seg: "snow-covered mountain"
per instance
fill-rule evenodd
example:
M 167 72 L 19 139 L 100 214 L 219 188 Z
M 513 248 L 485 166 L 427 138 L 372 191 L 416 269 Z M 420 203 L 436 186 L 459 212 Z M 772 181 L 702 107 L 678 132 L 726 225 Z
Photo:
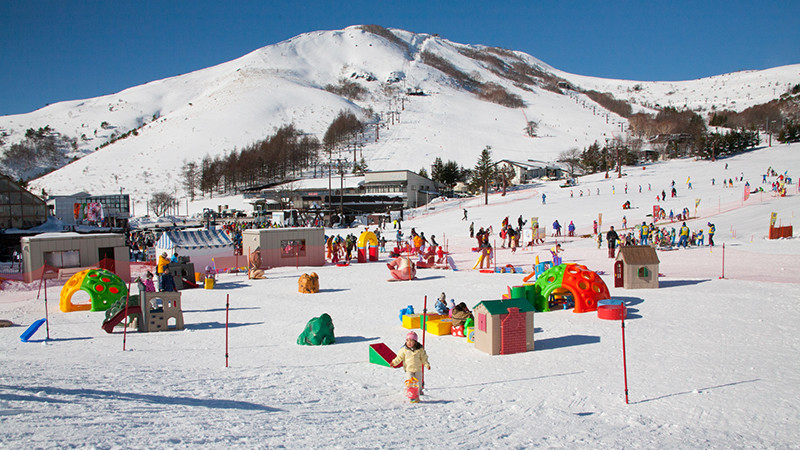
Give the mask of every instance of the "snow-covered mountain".
M 76 161 L 30 183 L 35 192 L 42 188 L 52 194 L 69 194 L 83 190 L 100 195 L 124 191 L 141 204 L 155 191 L 166 191 L 183 198 L 180 171 L 185 162 L 199 162 L 205 156 L 220 156 L 264 138 L 286 123 L 321 138 L 339 110 L 349 110 L 371 124 L 363 154 L 371 170 L 427 168 L 437 156 L 471 168 L 483 148 L 491 145 L 495 159 L 552 160 L 562 151 L 572 147 L 581 148 L 625 132 L 628 122 L 575 90 L 557 88 L 559 82 L 582 89 L 608 92 L 646 111 L 657 105 L 687 106 L 702 113 L 717 109 L 739 110 L 774 99 L 800 80 L 800 65 L 722 75 L 705 79 L 677 82 L 644 82 L 600 79 L 564 73 L 523 52 L 455 43 L 438 36 L 377 27 L 352 26 L 343 30 L 311 32 L 255 51 L 235 60 L 191 73 L 152 82 L 103 97 L 57 103 L 27 114 L 0 117 L 3 151 L 24 138 L 26 129 L 46 127 L 76 140 L 68 156 Z M 511 108 L 480 98 L 480 86 L 495 86 L 525 103 L 522 108 Z M 366 92 L 353 101 L 325 89 L 344 79 L 359 84 Z M 538 137 L 528 137 L 524 131 L 528 121 L 538 122 Z M 409 88 L 426 95 L 405 95 Z M 389 111 L 400 113 L 389 121 Z M 378 141 L 373 135 L 380 125 Z

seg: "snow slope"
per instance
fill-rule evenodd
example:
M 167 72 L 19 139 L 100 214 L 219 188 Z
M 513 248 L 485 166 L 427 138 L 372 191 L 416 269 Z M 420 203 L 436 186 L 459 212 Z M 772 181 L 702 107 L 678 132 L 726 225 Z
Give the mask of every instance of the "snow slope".
M 800 437 L 800 353 L 797 261 L 800 239 L 766 240 L 770 212 L 776 212 L 781 225 L 795 225 L 800 205 L 797 183 L 783 199 L 764 194 L 742 201 L 743 180 L 725 189 L 719 180 L 741 176 L 756 188 L 768 166 L 794 177 L 800 162 L 800 144 L 760 149 L 714 162 L 670 161 L 628 170 L 623 179 L 591 177 L 570 192 L 553 182 L 488 197 L 440 202 L 412 213 L 402 229 L 414 228 L 447 243 L 461 271 L 420 270 L 416 282 L 388 283 L 384 262 L 336 266 L 271 269 L 266 280 L 251 281 L 242 275 L 223 274 L 216 289 L 182 291 L 186 331 L 128 335 L 124 352 L 121 332 L 110 335 L 100 329 L 103 313 L 60 313 L 56 305 L 61 286 L 48 284 L 50 341 L 43 327 L 29 344 L 17 339 L 26 326 L 45 314 L 37 286 L 5 282 L 0 297 L 0 317 L 20 324 L 0 331 L 0 442 L 8 448 L 187 448 L 201 446 L 213 448 L 437 448 L 443 445 L 458 448 L 797 448 Z M 697 218 L 687 222 L 693 230 L 712 220 L 717 226 L 716 247 L 660 252 L 660 289 L 628 290 L 613 287 L 612 262 L 590 237 L 563 239 L 564 259 L 600 271 L 613 296 L 624 300 L 630 309 L 625 325 L 629 404 L 625 404 L 620 323 L 600 320 L 594 315 L 561 310 L 535 314 L 535 352 L 491 357 L 456 337 L 428 335 L 425 340 L 433 370 L 426 371 L 426 393 L 421 404 L 408 404 L 401 393 L 403 376 L 399 371 L 368 363 L 368 344 L 382 342 L 398 350 L 407 331 L 399 325 L 398 311 L 410 304 L 420 311 L 426 295 L 430 306 L 439 293 L 472 306 L 483 299 L 499 299 L 509 285 L 521 284 L 522 275 L 481 274 L 469 269 L 476 258 L 466 231 L 469 223 L 497 229 L 503 217 L 538 217 L 542 224 L 574 221 L 580 234 L 591 232 L 591 220 L 603 213 L 603 230 L 620 225 L 623 199 L 630 199 L 635 208 L 624 212 L 630 225 L 646 220 L 657 193 L 675 181 L 679 196 L 662 204 L 666 209 L 693 208 L 696 197 L 701 199 Z M 322 347 L 298 346 L 295 341 L 308 320 L 325 312 L 332 316 L 338 343 Z M 537 256 L 546 261 L 552 237 L 545 245 L 517 251 L 498 249 L 498 265 L 513 264 L 528 268 Z M 314 295 L 297 294 L 297 276 L 312 271 L 319 273 L 322 291 Z M 225 303 L 230 295 L 230 367 L 225 367 Z M 722 247 L 725 243 L 725 279 L 721 279 Z M 592 195 L 579 197 L 579 189 L 592 190 Z M 462 208 L 467 208 L 470 221 L 462 221 Z
M 337 112 L 349 109 L 368 122 L 375 122 L 366 112 L 370 110 L 381 116 L 380 140 L 375 140 L 374 125 L 369 127 L 363 154 L 371 170 L 428 168 L 437 156 L 471 168 L 483 147 L 492 146 L 495 159 L 552 161 L 563 151 L 573 147 L 580 149 L 620 134 L 627 129 L 626 121 L 572 90 L 560 95 L 536 85 L 519 86 L 493 72 L 491 63 L 464 55 L 464 49 L 511 64 L 520 62 L 564 78 L 581 88 L 612 92 L 617 98 L 630 99 L 641 105 L 682 105 L 737 109 L 773 99 L 798 80 L 798 65 L 755 72 L 738 73 L 685 82 L 642 82 L 599 79 L 563 73 L 527 54 L 455 43 L 435 35 L 392 30 L 399 44 L 354 26 L 341 30 L 311 32 L 255 51 L 236 60 L 191 73 L 152 82 L 102 97 L 57 103 L 27 114 L 0 117 L 0 131 L 7 133 L 3 150 L 22 139 L 26 129 L 48 126 L 63 134 L 77 139 L 77 149 L 68 156 L 82 158 L 30 183 L 32 189 L 68 195 L 83 190 L 97 195 L 117 193 L 122 186 L 141 212 L 153 192 L 169 192 L 179 199 L 187 195 L 181 186 L 181 167 L 187 162 L 200 162 L 204 156 L 219 157 L 264 138 L 288 123 L 321 139 Z M 425 52 L 441 57 L 455 68 L 482 83 L 495 83 L 522 98 L 526 107 L 515 110 L 482 100 L 458 86 L 454 80 L 421 60 Z M 341 79 L 352 80 L 367 90 L 363 98 L 352 101 L 324 90 L 327 85 L 337 85 Z M 523 131 L 530 120 L 539 123 L 538 138 L 529 138 Z M 138 134 L 119 139 L 95 152 L 98 147 L 135 128 Z M 427 96 L 404 96 L 407 88 L 420 88 Z M 399 121 L 390 121 L 390 111 L 399 112 Z

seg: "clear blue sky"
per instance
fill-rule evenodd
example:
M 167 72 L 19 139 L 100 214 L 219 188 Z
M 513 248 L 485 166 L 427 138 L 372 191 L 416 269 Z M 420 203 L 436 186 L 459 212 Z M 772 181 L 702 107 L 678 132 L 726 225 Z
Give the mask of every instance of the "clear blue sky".
M 746 69 L 759 69 L 800 63 L 800 0 L 772 1 L 705 0 L 681 1 L 557 1 L 541 0 L 513 1 L 340 1 L 256 1 L 46 0 L 1 0 L 0 15 L 0 115 L 29 112 L 54 102 L 106 95 L 147 82 L 204 68 L 237 58 L 256 49 L 309 31 L 338 29 L 357 24 L 374 24 L 416 32 L 435 33 L 458 43 L 488 45 L 523 51 L 561 70 L 591 76 L 639 80 L 686 80 Z

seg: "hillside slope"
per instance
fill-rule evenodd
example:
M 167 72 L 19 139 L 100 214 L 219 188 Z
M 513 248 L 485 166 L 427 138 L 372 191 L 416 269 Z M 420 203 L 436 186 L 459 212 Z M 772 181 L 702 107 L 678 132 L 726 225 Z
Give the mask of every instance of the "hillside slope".
M 356 26 L 341 30 L 312 32 L 260 49 L 235 60 L 195 72 L 152 82 L 103 97 L 57 103 L 28 114 L 0 117 L 0 131 L 4 132 L 2 151 L 23 138 L 26 129 L 48 126 L 57 132 L 76 139 L 76 148 L 66 156 L 77 160 L 30 183 L 33 190 L 65 195 L 83 190 L 97 194 L 130 193 L 133 201 L 143 205 L 153 192 L 165 191 L 182 198 L 181 167 L 187 162 L 199 162 L 205 156 L 218 157 L 262 139 L 286 123 L 321 139 L 337 112 L 348 109 L 369 124 L 363 155 L 371 170 L 427 168 L 437 156 L 471 168 L 483 147 L 492 146 L 495 158 L 553 160 L 564 150 L 611 138 L 627 129 L 626 120 L 609 112 L 582 94 L 552 88 L 553 79 L 565 79 L 578 88 L 612 92 L 618 98 L 635 100 L 641 107 L 683 103 L 735 109 L 774 98 L 774 94 L 798 79 L 799 65 L 676 83 L 605 80 L 563 73 L 524 53 L 455 43 L 434 35 Z M 523 108 L 509 108 L 480 98 L 481 87 L 491 84 L 524 102 Z M 362 86 L 365 94 L 353 100 L 329 92 L 325 86 L 339 85 L 344 79 Z M 529 120 L 539 123 L 538 136 L 532 139 L 523 132 Z M 410 87 L 426 93 L 422 96 L 404 95 Z M 390 121 L 389 111 L 399 112 L 399 119 Z M 432 57 L 445 65 L 437 68 L 430 63 Z M 13 175 L 21 177 L 14 167 L 4 168 Z M 381 139 L 374 139 L 376 126 Z

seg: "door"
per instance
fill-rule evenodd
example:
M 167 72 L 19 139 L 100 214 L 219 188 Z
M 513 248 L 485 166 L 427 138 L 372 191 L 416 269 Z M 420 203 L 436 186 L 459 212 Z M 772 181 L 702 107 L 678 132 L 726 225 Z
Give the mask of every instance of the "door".
M 114 247 L 106 247 L 104 248 L 98 248 L 98 265 L 100 268 L 108 270 L 116 274 L 115 270 Z
M 617 260 L 614 265 L 614 287 L 624 287 L 624 264 L 622 260 Z

